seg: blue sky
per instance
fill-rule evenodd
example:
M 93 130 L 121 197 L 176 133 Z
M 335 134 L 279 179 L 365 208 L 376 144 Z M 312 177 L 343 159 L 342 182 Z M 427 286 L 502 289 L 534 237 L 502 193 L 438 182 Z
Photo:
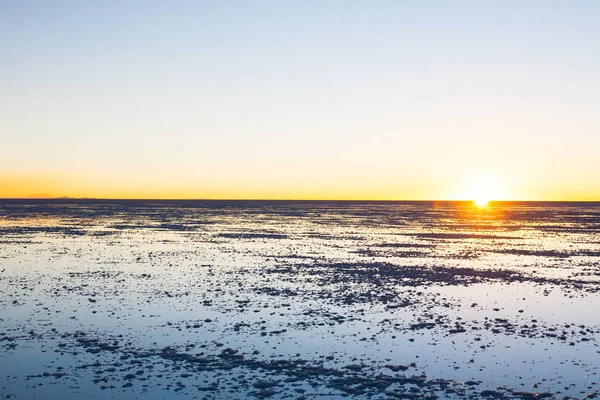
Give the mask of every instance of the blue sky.
M 481 191 L 492 197 L 532 199 L 600 199 L 600 75 L 600 1 L 174 1 L 85 2 L 81 1 L 0 1 L 0 182 L 0 196 L 40 194 L 111 197 L 432 198 L 459 198 Z

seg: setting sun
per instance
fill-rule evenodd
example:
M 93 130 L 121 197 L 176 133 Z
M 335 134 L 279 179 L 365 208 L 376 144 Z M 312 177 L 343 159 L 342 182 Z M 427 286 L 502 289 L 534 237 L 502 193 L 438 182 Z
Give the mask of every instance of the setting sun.
M 491 200 L 514 200 L 515 196 L 511 186 L 512 184 L 505 173 L 491 170 L 481 170 L 472 170 L 464 175 L 463 182 L 466 189 L 453 198 L 460 200 L 472 201 L 475 206 L 481 208 L 488 206 Z
M 481 198 L 477 198 L 474 200 L 474 204 L 478 207 L 484 207 L 488 205 L 489 201 L 489 199 L 487 198 L 483 198 L 483 197 Z

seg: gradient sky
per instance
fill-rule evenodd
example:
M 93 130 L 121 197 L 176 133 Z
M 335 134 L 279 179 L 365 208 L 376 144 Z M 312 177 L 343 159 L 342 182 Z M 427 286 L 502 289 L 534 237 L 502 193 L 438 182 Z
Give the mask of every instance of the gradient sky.
M 480 195 L 499 199 L 600 200 L 600 1 L 426 1 L 334 1 L 54 1 L 0 0 L 0 197 L 39 196 L 177 198 L 457 199 Z

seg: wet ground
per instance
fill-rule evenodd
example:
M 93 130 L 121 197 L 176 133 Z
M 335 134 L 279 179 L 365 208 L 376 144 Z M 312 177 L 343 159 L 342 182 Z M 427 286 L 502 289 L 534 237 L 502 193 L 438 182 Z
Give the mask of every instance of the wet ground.
M 469 203 L 253 202 L 4 201 L 0 201 L 0 393 L 3 398 L 28 399 L 125 399 L 362 398 L 383 399 L 488 398 L 492 399 L 593 398 L 600 389 L 600 203 L 493 203 L 481 209 Z

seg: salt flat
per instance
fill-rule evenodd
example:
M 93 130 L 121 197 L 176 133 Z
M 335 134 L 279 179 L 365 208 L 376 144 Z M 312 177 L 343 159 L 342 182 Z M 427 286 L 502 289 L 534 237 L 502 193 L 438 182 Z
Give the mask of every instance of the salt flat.
M 600 203 L 494 203 L 482 208 L 459 202 L 345 202 L 2 200 L 0 206 L 0 393 L 6 398 L 228 399 L 265 398 L 574 398 L 594 397 L 600 388 L 600 312 Z

